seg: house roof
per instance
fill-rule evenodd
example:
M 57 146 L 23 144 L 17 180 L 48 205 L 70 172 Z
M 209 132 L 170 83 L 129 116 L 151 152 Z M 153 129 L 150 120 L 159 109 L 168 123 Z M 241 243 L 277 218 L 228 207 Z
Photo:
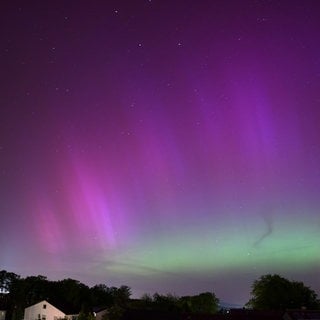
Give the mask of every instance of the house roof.
M 286 313 L 291 319 L 296 320 L 310 319 L 315 320 L 320 320 L 320 310 L 311 310 L 298 309 L 294 310 L 287 310 Z
M 102 306 L 103 307 L 99 306 L 99 307 L 96 306 L 92 308 L 92 311 L 96 313 L 97 313 L 110 309 L 108 307 Z
M 80 309 L 68 303 L 59 301 L 60 302 L 56 302 L 52 300 L 50 303 L 57 308 L 67 315 L 70 315 L 79 314 L 80 310 Z
M 121 319 L 124 320 L 151 320 L 149 319 L 156 320 L 225 320 L 226 318 L 221 314 L 196 314 L 165 311 L 153 310 L 130 309 L 126 311 Z
M 259 310 L 246 309 L 231 309 L 227 319 L 234 320 L 282 320 L 282 317 L 284 312 L 282 311 Z

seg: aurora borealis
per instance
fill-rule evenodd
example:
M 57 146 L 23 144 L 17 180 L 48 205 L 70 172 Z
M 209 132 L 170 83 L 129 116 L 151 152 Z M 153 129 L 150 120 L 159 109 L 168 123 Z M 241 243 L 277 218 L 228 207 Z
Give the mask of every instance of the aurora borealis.
M 320 129 L 320 1 L 208 1 L 125 0 L 119 1 L 33 1 L 29 2 L 3 1 L 1 5 L 0 184 L 1 245 L 0 268 L 23 275 L 42 274 L 51 279 L 74 278 L 88 284 L 129 285 L 136 296 L 149 292 L 175 293 L 179 295 L 213 291 L 221 300 L 241 304 L 249 300 L 250 284 L 264 273 L 276 273 L 305 283 L 320 294 Z

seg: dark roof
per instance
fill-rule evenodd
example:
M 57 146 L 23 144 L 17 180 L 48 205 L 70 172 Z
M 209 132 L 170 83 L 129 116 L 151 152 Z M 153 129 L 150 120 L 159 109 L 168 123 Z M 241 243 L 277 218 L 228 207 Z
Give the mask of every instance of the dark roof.
M 282 320 L 282 317 L 284 312 L 282 311 L 259 310 L 244 309 L 231 309 L 227 318 L 231 320 Z
M 126 311 L 121 319 L 124 320 L 181 320 L 226 320 L 225 316 L 221 314 L 196 314 L 182 313 L 171 311 L 173 312 L 167 311 L 149 310 L 130 309 Z
M 60 302 L 56 303 L 49 301 L 47 301 L 57 308 L 67 315 L 72 315 L 81 313 L 80 312 L 80 308 L 64 302 L 62 303 Z
M 92 311 L 96 313 L 103 311 L 108 309 L 108 307 L 104 306 L 96 306 L 92 308 Z
M 182 315 L 181 319 L 184 320 L 226 320 L 226 316 L 222 314 L 182 314 Z
M 291 319 L 296 320 L 301 319 L 305 319 L 320 320 L 320 310 L 310 310 L 299 309 L 295 310 L 287 310 L 286 313 Z
M 124 314 L 121 318 L 123 320 L 151 320 L 149 319 L 156 320 L 181 320 L 181 315 L 178 313 L 168 312 L 164 312 L 152 310 L 140 310 L 128 309 L 130 310 L 126 310 Z

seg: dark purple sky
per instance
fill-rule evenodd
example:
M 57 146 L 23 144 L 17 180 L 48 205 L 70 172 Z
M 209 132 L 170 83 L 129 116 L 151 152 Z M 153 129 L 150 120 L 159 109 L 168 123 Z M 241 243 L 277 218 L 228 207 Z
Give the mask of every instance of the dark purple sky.
M 249 298 L 250 286 L 256 278 L 266 273 L 278 273 L 290 279 L 302 281 L 320 293 L 319 266 L 320 214 L 320 5 L 320 1 L 208 1 L 130 0 L 122 1 L 2 1 L 0 5 L 1 58 L 0 63 L 1 90 L 0 99 L 0 198 L 1 232 L 0 268 L 23 275 L 42 274 L 52 279 L 75 278 L 87 284 L 130 285 L 136 297 L 145 292 L 192 294 L 213 290 L 221 300 L 244 304 Z

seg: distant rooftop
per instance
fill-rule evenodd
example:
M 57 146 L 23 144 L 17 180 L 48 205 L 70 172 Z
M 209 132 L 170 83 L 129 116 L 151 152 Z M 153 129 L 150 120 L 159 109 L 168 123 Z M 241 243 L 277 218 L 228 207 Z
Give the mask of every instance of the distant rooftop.
M 287 310 L 285 314 L 284 315 L 284 319 L 291 320 L 289 319 L 296 320 L 300 320 L 309 319 L 316 320 L 320 320 L 320 310 L 311 310 L 298 309 L 294 310 Z

